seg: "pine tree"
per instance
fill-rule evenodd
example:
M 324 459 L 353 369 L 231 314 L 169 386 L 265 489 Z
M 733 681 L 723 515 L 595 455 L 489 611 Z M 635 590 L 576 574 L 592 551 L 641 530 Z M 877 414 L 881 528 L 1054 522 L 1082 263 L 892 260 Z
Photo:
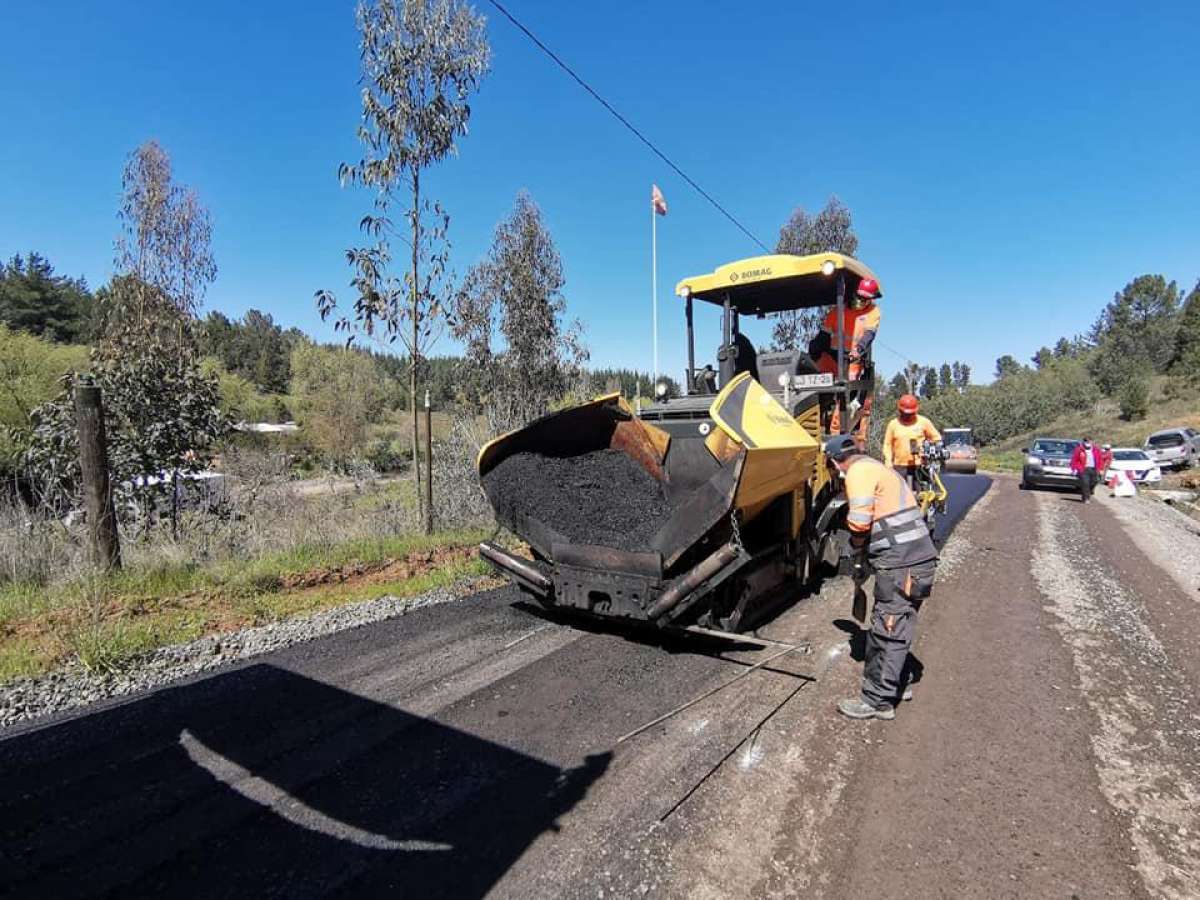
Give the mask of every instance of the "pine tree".
M 0 322 L 15 330 L 22 331 L 60 343 L 80 343 L 88 339 L 94 304 L 94 300 L 84 280 L 56 275 L 50 262 L 38 253 L 32 252 L 23 257 L 18 254 L 0 268 Z
M 1172 372 L 1194 382 L 1200 381 L 1200 280 L 1185 299 L 1179 319 L 1174 358 L 1172 364 Z
M 954 386 L 953 373 L 950 364 L 943 363 L 939 369 L 938 378 L 938 386 L 939 392 L 944 392 L 949 390 Z
M 930 399 L 936 396 L 938 392 L 938 377 L 937 372 L 933 367 L 925 369 L 921 387 L 921 396 L 926 399 Z

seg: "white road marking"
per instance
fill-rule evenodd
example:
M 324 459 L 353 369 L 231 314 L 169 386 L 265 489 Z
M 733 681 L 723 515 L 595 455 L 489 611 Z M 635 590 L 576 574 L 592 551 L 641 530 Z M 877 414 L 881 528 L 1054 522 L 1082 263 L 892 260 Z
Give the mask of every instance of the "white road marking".
M 308 806 L 282 789 L 251 773 L 238 764 L 208 747 L 185 729 L 180 733 L 180 743 L 194 763 L 241 796 L 268 809 L 287 821 L 304 829 L 370 849 L 416 852 L 452 850 L 452 846 L 444 843 L 416 840 L 397 840 L 358 828 L 332 818 Z

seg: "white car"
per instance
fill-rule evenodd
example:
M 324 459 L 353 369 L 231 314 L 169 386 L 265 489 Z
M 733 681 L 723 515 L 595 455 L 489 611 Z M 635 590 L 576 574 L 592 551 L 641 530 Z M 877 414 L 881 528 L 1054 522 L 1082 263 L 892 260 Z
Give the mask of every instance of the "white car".
M 1112 460 L 1108 471 L 1123 470 L 1134 484 L 1153 484 L 1162 480 L 1162 472 L 1159 466 L 1144 450 L 1136 448 L 1113 448 L 1112 453 Z

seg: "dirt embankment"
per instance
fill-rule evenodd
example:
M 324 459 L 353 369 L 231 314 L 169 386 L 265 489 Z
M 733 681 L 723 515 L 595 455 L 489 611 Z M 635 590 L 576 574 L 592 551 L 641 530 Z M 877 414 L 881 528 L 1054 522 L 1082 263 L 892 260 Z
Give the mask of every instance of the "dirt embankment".
M 475 546 L 444 547 L 413 552 L 400 559 L 387 559 L 374 562 L 352 562 L 332 567 L 319 567 L 304 572 L 288 574 L 281 577 L 279 587 L 283 590 L 302 590 L 335 584 L 356 585 L 380 584 L 407 580 L 427 574 L 455 563 L 463 562 L 475 556 Z

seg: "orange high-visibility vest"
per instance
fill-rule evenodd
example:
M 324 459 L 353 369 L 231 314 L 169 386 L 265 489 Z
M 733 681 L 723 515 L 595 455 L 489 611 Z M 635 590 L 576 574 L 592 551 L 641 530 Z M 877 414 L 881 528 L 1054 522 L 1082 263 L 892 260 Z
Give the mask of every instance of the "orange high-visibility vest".
M 936 558 L 937 554 L 922 513 L 911 490 L 905 480 L 889 467 L 871 457 L 861 456 L 853 459 L 844 476 L 848 504 L 847 523 L 851 531 L 860 534 L 869 533 L 868 555 L 873 566 L 882 569 L 909 567 Z
M 872 303 L 860 309 L 853 309 L 847 304 L 843 311 L 843 335 L 844 349 L 849 352 L 854 350 L 868 333 L 872 334 L 878 331 L 881 319 L 879 307 Z M 836 351 L 837 323 L 837 311 L 835 306 L 829 310 L 821 328 L 831 336 L 831 345 Z
M 883 460 L 885 465 L 905 466 L 918 463 L 920 446 L 923 440 L 937 442 L 942 440 L 942 436 L 928 418 L 918 414 L 912 424 L 905 424 L 897 417 L 888 422 L 883 440 Z M 915 456 L 912 452 L 912 441 L 916 441 L 918 452 Z

